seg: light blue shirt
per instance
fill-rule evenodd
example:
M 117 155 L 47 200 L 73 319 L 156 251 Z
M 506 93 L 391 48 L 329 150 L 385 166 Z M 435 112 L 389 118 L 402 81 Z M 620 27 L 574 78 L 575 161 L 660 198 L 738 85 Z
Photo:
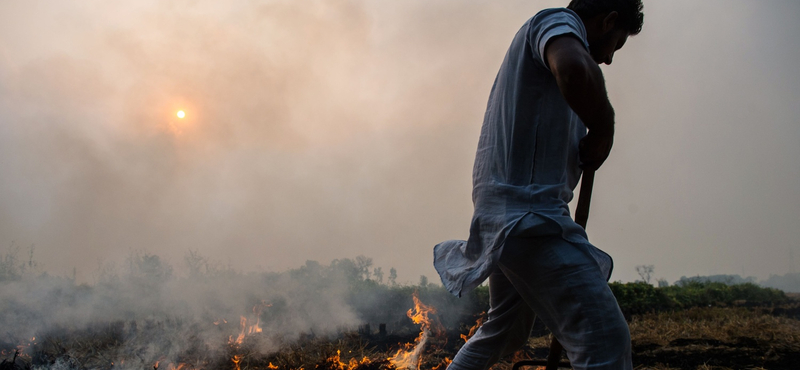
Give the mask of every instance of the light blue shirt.
M 434 247 L 434 264 L 446 289 L 458 296 L 482 283 L 493 271 L 502 251 L 505 240 L 510 236 L 528 236 L 561 235 L 565 240 L 575 243 L 588 243 L 585 231 L 570 218 L 568 206 L 581 174 L 578 155 L 578 143 L 586 133 L 586 128 L 564 99 L 549 68 L 543 59 L 545 46 L 554 37 L 570 34 L 581 40 L 588 50 L 584 25 L 578 15 L 569 9 L 560 8 L 543 10 L 527 21 L 515 36 L 500 68 L 491 91 L 481 131 L 473 172 L 473 195 L 474 211 L 468 240 L 449 240 Z

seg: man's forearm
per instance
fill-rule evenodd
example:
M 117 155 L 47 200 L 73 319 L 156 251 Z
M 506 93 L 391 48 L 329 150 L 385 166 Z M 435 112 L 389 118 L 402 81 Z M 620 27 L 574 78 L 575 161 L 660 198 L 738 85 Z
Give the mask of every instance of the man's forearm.
M 614 111 L 608 99 L 602 72 L 598 65 L 587 56 L 583 58 L 574 58 L 567 63 L 561 65 L 553 71 L 562 94 L 569 105 L 589 130 L 599 134 L 614 134 Z

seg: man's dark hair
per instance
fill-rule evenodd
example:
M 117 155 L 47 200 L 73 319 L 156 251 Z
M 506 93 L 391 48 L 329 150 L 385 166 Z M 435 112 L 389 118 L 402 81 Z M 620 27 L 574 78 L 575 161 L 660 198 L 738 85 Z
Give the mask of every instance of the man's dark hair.
M 644 16 L 642 12 L 643 6 L 641 0 L 571 0 L 567 8 L 576 12 L 582 19 L 587 20 L 597 15 L 606 14 L 612 11 L 618 12 L 617 26 L 628 32 L 631 35 L 637 35 L 642 29 Z

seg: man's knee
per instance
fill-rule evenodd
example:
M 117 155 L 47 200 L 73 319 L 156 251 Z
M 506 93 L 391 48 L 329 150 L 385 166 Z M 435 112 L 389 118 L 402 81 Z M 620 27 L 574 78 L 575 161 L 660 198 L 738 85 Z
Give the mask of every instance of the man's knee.
M 616 366 L 607 368 L 627 368 L 631 358 L 631 341 L 629 327 L 621 314 L 615 317 L 609 317 L 602 329 L 594 332 L 588 336 L 586 346 L 588 353 L 584 353 L 587 367 L 592 369 L 592 365 L 611 364 L 617 364 Z M 605 368 L 602 365 L 597 368 Z

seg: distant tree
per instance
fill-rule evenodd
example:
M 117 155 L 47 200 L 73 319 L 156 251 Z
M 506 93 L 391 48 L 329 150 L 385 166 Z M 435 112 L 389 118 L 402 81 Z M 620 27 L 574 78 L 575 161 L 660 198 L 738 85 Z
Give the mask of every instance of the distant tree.
M 427 287 L 429 283 L 427 276 L 423 275 L 420 276 L 419 285 L 421 287 Z
M 135 278 L 145 278 L 149 280 L 162 282 L 172 278 L 172 266 L 162 261 L 158 255 L 154 255 L 147 253 L 142 254 L 134 253 L 129 257 L 130 275 Z
M 397 285 L 396 281 L 397 277 L 397 273 L 396 269 L 392 267 L 390 270 L 388 278 L 388 281 L 389 285 L 393 286 Z
M 636 265 L 636 270 L 639 275 L 642 279 L 642 281 L 649 284 L 651 279 L 651 277 L 654 271 L 654 265 L 638 265 L 637 267 Z
M 784 275 L 772 275 L 766 280 L 761 282 L 760 285 L 773 288 L 779 289 L 787 292 L 800 293 L 800 273 L 788 273 Z
M 756 281 L 755 277 L 750 277 L 744 278 L 738 275 L 717 274 L 719 275 L 699 276 L 689 277 L 683 276 L 674 284 L 679 285 L 686 285 L 690 283 L 707 283 L 711 282 L 716 283 L 722 283 L 728 285 L 733 285 L 751 283 L 755 283 Z
M 19 248 L 15 246 L 13 242 L 4 255 L 0 256 L 0 281 L 16 280 L 21 278 L 24 267 L 24 263 L 19 263 L 18 256 Z
M 355 264 L 358 271 L 359 277 L 360 275 L 361 280 L 368 280 L 370 277 L 370 271 L 369 269 L 372 265 L 372 259 L 364 256 L 360 255 L 356 257 Z
M 660 288 L 668 287 L 669 286 L 669 282 L 665 279 L 663 278 L 661 278 L 657 280 L 657 286 Z
M 373 275 L 375 279 L 379 284 L 383 284 L 383 278 L 384 274 L 381 267 L 377 267 L 373 269 Z
M 344 275 L 348 280 L 353 281 L 363 280 L 363 271 L 356 262 L 347 258 L 342 259 L 335 259 L 331 262 L 330 266 L 331 270 L 337 273 Z
M 189 272 L 189 276 L 194 277 L 201 276 L 208 273 L 209 267 L 207 259 L 203 256 L 196 250 L 189 250 L 184 257 L 184 261 L 188 268 Z

